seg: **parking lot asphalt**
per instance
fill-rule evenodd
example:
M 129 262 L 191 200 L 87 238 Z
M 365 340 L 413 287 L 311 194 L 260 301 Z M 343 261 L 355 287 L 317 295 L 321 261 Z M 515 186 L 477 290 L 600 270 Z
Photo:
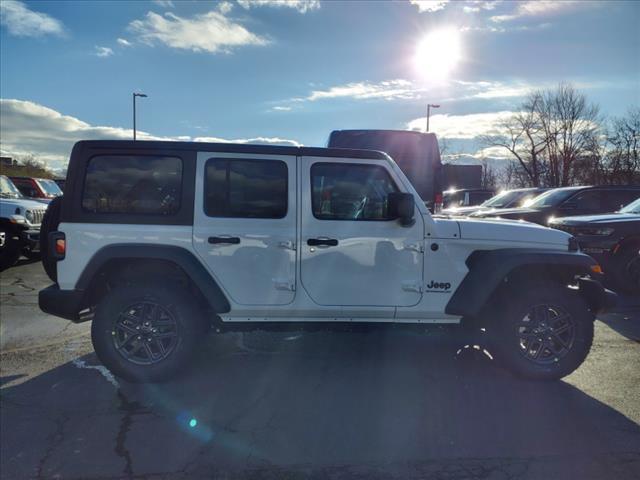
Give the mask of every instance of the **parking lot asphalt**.
M 37 307 L 37 291 L 50 283 L 38 263 L 22 263 L 0 274 L 0 476 L 4 479 L 39 478 L 84 479 L 163 478 L 286 479 L 545 479 L 556 478 L 611 479 L 640 479 L 640 307 L 627 298 L 624 309 L 599 317 L 592 352 L 581 368 L 561 382 L 534 383 L 514 378 L 478 349 L 464 347 L 468 339 L 455 329 L 432 329 L 422 333 L 389 330 L 365 333 L 261 333 L 209 335 L 192 368 L 175 381 L 159 385 L 132 385 L 113 377 L 96 360 L 89 340 L 89 324 L 76 325 L 41 313 Z

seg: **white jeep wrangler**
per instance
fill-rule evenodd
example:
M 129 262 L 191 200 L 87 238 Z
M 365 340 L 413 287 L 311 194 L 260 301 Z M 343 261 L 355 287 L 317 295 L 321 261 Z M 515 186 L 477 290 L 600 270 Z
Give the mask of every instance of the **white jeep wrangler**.
M 224 144 L 124 141 L 85 141 L 75 144 L 70 160 L 64 198 L 53 201 L 43 224 L 43 262 L 55 284 L 39 293 L 41 310 L 76 322 L 92 319 L 92 340 L 99 359 L 115 374 L 133 381 L 157 381 L 169 378 L 187 363 L 203 334 L 211 325 L 219 332 L 258 329 L 344 328 L 346 324 L 401 324 L 424 329 L 426 324 L 460 324 L 487 331 L 494 354 L 516 373 L 534 379 L 556 379 L 571 373 L 584 361 L 592 343 L 594 314 L 605 306 L 607 294 L 596 279 L 599 268 L 593 259 L 578 251 L 576 242 L 564 232 L 518 221 L 455 219 L 431 216 L 403 173 L 387 155 L 376 151 Z

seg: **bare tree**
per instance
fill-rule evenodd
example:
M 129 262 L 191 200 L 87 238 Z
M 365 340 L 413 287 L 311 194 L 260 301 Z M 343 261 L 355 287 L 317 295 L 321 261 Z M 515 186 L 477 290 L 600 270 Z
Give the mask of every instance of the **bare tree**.
M 584 176 L 584 166 L 588 165 L 589 177 L 594 177 L 601 167 L 602 151 L 600 147 L 602 136 L 600 129 L 601 120 L 598 107 L 587 100 L 586 96 L 569 84 L 561 83 L 556 89 L 532 92 L 520 106 L 518 112 L 500 125 L 503 135 L 493 136 L 485 136 L 481 140 L 485 145 L 505 148 L 514 158 L 520 171 L 517 177 L 524 177 L 527 186 L 545 186 L 556 187 L 574 184 L 578 179 Z
M 610 183 L 621 184 L 631 184 L 640 182 L 640 107 L 637 106 L 630 109 L 626 116 L 620 118 L 616 118 L 612 121 L 610 130 L 608 134 L 609 149 L 607 152 L 606 173 Z
M 540 101 L 537 105 L 537 118 L 542 128 L 548 165 L 545 185 L 554 187 L 571 185 L 574 181 L 576 171 L 574 167 L 577 160 L 588 154 L 598 134 L 600 120 L 598 106 L 589 103 L 585 95 L 579 92 L 569 84 L 562 83 L 555 90 L 540 92 Z
M 504 148 L 517 160 L 520 169 L 527 179 L 527 184 L 540 187 L 541 175 L 547 169 L 541 154 L 546 147 L 546 142 L 543 136 L 541 137 L 542 127 L 538 119 L 539 105 L 542 100 L 542 94 L 537 91 L 528 96 L 524 103 L 520 106 L 520 110 L 498 127 L 506 133 L 502 135 L 481 137 L 481 142 L 487 146 Z
M 497 185 L 498 181 L 497 175 L 495 170 L 486 158 L 481 159 L 482 170 L 481 187 L 487 189 L 495 189 Z

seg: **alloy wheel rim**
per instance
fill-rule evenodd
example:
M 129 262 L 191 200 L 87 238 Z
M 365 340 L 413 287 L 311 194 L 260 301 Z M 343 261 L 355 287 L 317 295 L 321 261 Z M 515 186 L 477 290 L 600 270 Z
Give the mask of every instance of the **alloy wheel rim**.
M 517 333 L 519 349 L 521 354 L 530 361 L 540 365 L 548 365 L 556 363 L 570 352 L 575 341 L 576 333 L 574 318 L 564 308 L 554 305 L 542 304 L 531 307 L 518 324 Z
M 123 358 L 132 363 L 140 365 L 149 365 L 159 363 L 173 353 L 179 340 L 177 323 L 174 315 L 170 310 L 155 302 L 149 301 L 142 301 L 133 304 L 122 310 L 114 322 L 111 334 L 115 349 Z

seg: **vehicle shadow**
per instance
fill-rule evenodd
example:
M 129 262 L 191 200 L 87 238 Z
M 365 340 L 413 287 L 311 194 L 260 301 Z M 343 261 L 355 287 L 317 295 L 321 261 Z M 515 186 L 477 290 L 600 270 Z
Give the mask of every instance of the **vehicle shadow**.
M 599 315 L 598 319 L 628 339 L 640 342 L 640 298 L 636 298 L 630 295 L 620 295 L 617 306 L 612 311 Z
M 5 478 L 41 477 L 88 478 L 124 478 L 155 474 L 162 478 L 510 478 L 631 478 L 640 471 L 640 427 L 617 411 L 564 382 L 543 383 L 520 380 L 502 370 L 482 352 L 438 334 L 386 331 L 365 333 L 227 334 L 208 339 L 193 368 L 171 383 L 139 386 L 111 378 L 92 354 L 69 362 L 19 385 L 3 388 L 0 398 L 2 462 Z

